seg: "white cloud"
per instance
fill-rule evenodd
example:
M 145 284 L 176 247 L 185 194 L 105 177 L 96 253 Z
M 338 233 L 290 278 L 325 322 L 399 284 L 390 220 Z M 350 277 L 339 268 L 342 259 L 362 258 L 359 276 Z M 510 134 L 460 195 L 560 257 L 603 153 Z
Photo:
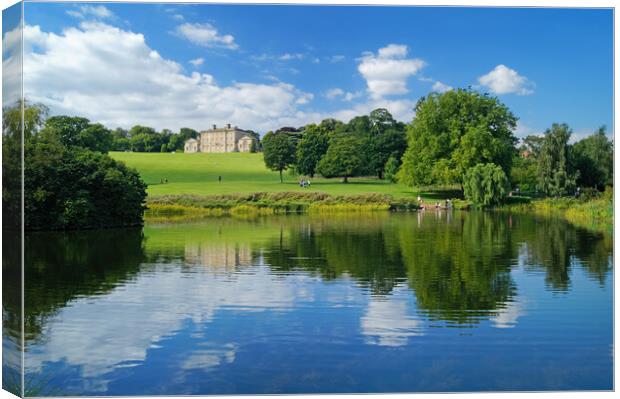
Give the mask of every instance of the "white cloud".
M 441 93 L 452 90 L 454 88 L 450 86 L 439 81 L 437 81 L 433 84 L 432 89 L 432 90 L 436 92 Z
M 285 61 L 294 60 L 300 60 L 304 58 L 305 56 L 304 54 L 300 53 L 292 53 L 294 54 L 289 53 L 285 53 L 279 57 L 279 60 Z
M 351 101 L 362 96 L 362 92 L 358 91 L 355 92 L 346 92 L 342 99 L 345 101 Z
M 204 58 L 198 58 L 188 61 L 195 67 L 197 67 L 203 64 L 204 62 Z
M 378 50 L 378 56 L 381 58 L 404 58 L 407 54 L 408 50 L 406 45 L 401 45 L 391 44 L 387 46 Z
M 195 44 L 202 46 L 211 48 L 215 47 L 219 48 L 236 49 L 239 47 L 235 42 L 233 36 L 228 34 L 224 35 L 220 35 L 217 29 L 210 24 L 206 23 L 203 24 L 199 23 L 186 23 L 179 25 L 176 29 L 176 34 L 186 39 Z
M 2 69 L 2 93 L 3 107 L 12 106 L 21 98 L 21 82 L 22 60 L 22 55 L 21 46 L 22 48 L 21 30 L 18 25 L 15 29 L 5 32 L 2 41 L 3 54 Z
M 67 11 L 67 14 L 78 18 L 86 18 L 88 17 L 104 19 L 109 18 L 113 18 L 114 14 L 106 7 L 102 5 L 83 5 L 79 7 L 79 10 L 71 10 Z
M 178 21 L 182 21 L 184 20 L 184 16 L 180 14 L 174 14 L 172 18 Z
M 337 97 L 344 95 L 344 91 L 342 89 L 338 88 L 332 88 L 327 91 L 325 95 L 328 99 L 334 99 Z
M 281 126 L 299 125 L 320 120 L 321 115 L 301 112 L 296 106 L 310 100 L 310 96 L 290 84 L 279 82 L 268 84 L 237 82 L 227 86 L 217 84 L 214 77 L 205 73 L 186 74 L 179 63 L 166 59 L 148 46 L 143 35 L 100 23 L 84 23 L 78 28 L 70 28 L 59 34 L 42 32 L 38 26 L 27 26 L 24 33 L 27 43 L 24 62 L 26 96 L 30 100 L 44 103 L 50 107 L 53 114 L 80 115 L 109 126 L 129 127 L 140 124 L 161 128 L 177 129 L 184 126 L 200 129 L 213 123 L 221 124 L 230 123 L 259 131 L 272 130 Z M 31 46 L 36 43 L 37 52 Z
M 339 97 L 344 101 L 351 101 L 357 98 L 361 97 L 362 93 L 358 91 L 356 92 L 346 92 L 339 88 L 333 88 L 329 90 L 325 93 L 325 97 L 331 100 L 335 99 Z
M 329 59 L 331 63 L 337 63 L 342 61 L 346 58 L 345 57 L 344 55 L 334 55 L 329 58 Z
M 391 44 L 386 47 L 379 49 L 377 55 L 370 53 L 365 53 L 361 59 L 358 70 L 366 80 L 369 92 L 372 98 L 378 99 L 390 95 L 405 94 L 408 92 L 407 87 L 407 79 L 411 76 L 415 75 L 425 64 L 421 59 L 406 59 L 407 51 L 407 46 Z
M 312 60 L 312 63 L 317 64 L 321 63 L 320 62 L 320 59 L 316 57 L 315 56 Z
M 517 71 L 502 64 L 495 67 L 492 71 L 485 75 L 481 76 L 478 80 L 480 84 L 487 87 L 493 94 L 502 94 L 515 93 L 519 95 L 528 95 L 533 93 L 534 84 L 527 79 L 526 77 L 519 75 Z
M 308 103 L 314 99 L 314 95 L 311 93 L 303 93 L 297 98 L 298 99 L 294 102 L 299 105 L 304 105 Z

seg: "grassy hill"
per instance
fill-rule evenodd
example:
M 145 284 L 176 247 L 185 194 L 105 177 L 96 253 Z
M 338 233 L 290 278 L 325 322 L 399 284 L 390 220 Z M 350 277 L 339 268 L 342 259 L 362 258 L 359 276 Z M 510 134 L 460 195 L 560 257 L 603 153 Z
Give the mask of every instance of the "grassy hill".
M 266 169 L 263 161 L 262 154 L 238 153 L 212 154 L 200 153 L 189 154 L 181 153 L 146 153 L 112 152 L 109 154 L 115 159 L 123 161 L 129 166 L 137 169 L 148 186 L 149 196 L 184 194 L 203 195 L 215 195 L 240 193 L 298 191 L 304 192 L 318 191 L 336 195 L 351 195 L 367 193 L 389 194 L 397 198 L 417 195 L 412 189 L 400 184 L 395 184 L 373 178 L 355 178 L 345 185 L 338 179 L 313 178 L 311 187 L 305 188 L 299 187 L 298 177 L 285 174 L 285 182 L 280 184 L 278 173 Z M 167 179 L 168 183 L 161 184 L 162 179 Z M 218 176 L 222 176 L 222 182 L 218 183 Z

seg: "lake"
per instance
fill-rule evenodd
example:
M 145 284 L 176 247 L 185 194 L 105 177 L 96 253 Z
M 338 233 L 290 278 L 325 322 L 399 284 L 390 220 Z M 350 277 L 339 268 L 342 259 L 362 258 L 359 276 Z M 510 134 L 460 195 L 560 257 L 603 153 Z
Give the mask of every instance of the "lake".
M 562 220 L 504 213 L 444 212 L 390 213 L 277 216 L 247 220 L 223 217 L 180 223 L 151 223 L 140 229 L 36 233 L 26 235 L 25 362 L 27 391 L 34 395 L 140 395 L 384 392 L 438 392 L 528 390 L 611 390 L 613 380 L 613 242 L 611 234 L 577 228 Z M 19 296 L 5 285 L 3 308 L 4 374 L 9 377 L 18 361 Z M 17 280 L 19 273 L 5 258 L 3 272 L 6 283 Z

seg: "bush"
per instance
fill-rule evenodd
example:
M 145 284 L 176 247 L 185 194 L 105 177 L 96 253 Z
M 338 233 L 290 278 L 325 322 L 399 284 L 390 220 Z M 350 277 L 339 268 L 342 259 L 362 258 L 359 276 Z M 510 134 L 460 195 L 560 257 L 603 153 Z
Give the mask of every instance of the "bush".
M 124 163 L 114 160 L 107 155 L 76 147 L 66 147 L 59 143 L 47 139 L 33 138 L 26 145 L 25 181 L 25 228 L 29 230 L 73 229 L 141 225 L 145 207 L 146 187 L 136 170 L 126 167 Z
M 492 163 L 478 164 L 469 170 L 464 177 L 464 192 L 466 199 L 470 200 L 473 204 L 486 206 L 499 204 L 503 202 L 509 190 L 509 183 L 506 175 L 500 166 Z
M 399 168 L 399 163 L 398 159 L 392 156 L 387 160 L 387 161 L 385 165 L 384 174 L 386 179 L 393 183 L 397 183 L 397 175 Z

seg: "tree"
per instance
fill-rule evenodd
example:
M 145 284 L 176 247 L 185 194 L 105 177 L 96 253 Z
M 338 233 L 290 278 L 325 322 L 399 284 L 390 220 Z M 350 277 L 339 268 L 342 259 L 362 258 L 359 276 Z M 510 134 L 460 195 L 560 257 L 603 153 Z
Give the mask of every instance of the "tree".
M 372 111 L 371 112 L 368 118 L 370 125 L 370 130 L 372 134 L 381 134 L 386 130 L 395 127 L 397 123 L 387 109 L 383 108 L 379 108 Z
M 112 149 L 114 140 L 111 131 L 102 125 L 103 124 L 90 124 L 78 134 L 76 142 L 78 146 L 99 152 L 106 153 Z
M 326 177 L 342 177 L 344 183 L 347 183 L 349 177 L 358 176 L 367 173 L 368 160 L 365 151 L 368 141 L 366 137 L 356 135 L 352 133 L 342 133 L 333 137 L 330 142 L 329 147 L 325 155 L 320 161 L 317 167 L 317 172 Z
M 316 171 L 317 164 L 327 151 L 329 144 L 329 139 L 327 131 L 323 128 L 314 124 L 306 126 L 306 127 L 300 140 L 297 145 L 296 162 L 296 167 L 298 172 L 303 175 L 307 175 L 313 178 Z
M 390 157 L 395 158 L 399 165 L 402 157 L 407 147 L 406 133 L 401 129 L 393 127 L 370 136 L 368 149 L 369 165 L 370 170 L 381 179 L 383 178 L 383 173 L 386 167 L 386 163 Z
M 129 151 L 131 148 L 131 143 L 129 137 L 129 132 L 126 130 L 121 128 L 117 128 L 111 132 L 112 136 L 112 146 L 111 150 L 116 151 Z
M 11 229 L 20 229 L 22 213 L 22 192 L 24 188 L 22 178 L 23 163 L 22 158 L 22 122 L 23 124 L 24 141 L 30 140 L 43 127 L 49 111 L 45 105 L 37 103 L 31 103 L 20 100 L 13 106 L 3 108 L 2 160 L 2 191 L 3 227 Z
M 385 167 L 384 174 L 386 179 L 393 183 L 397 183 L 397 176 L 398 170 L 400 166 L 399 162 L 397 158 L 391 155 L 385 165 Z
M 399 173 L 399 180 L 410 186 L 462 183 L 463 177 L 467 170 L 479 163 L 494 163 L 502 168 L 505 173 L 509 172 L 515 151 L 514 147 L 516 140 L 512 132 L 515 128 L 517 119 L 504 104 L 496 98 L 467 89 L 458 89 L 442 93 L 432 93 L 418 101 L 415 110 L 417 115 L 407 128 L 408 149 L 403 156 L 402 166 Z
M 47 134 L 49 133 L 57 135 L 63 145 L 68 146 L 82 146 L 80 138 L 80 133 L 91 125 L 88 119 L 81 117 L 74 117 L 61 115 L 59 116 L 54 116 L 47 119 L 42 134 Z
M 482 205 L 486 206 L 499 204 L 503 201 L 507 194 L 509 189 L 508 179 L 502 168 L 497 165 L 490 163 L 485 164 L 478 164 L 472 168 L 465 174 L 464 181 L 464 194 L 466 198 L 476 205 Z
M 570 147 L 568 143 L 572 132 L 568 125 L 554 123 L 551 128 L 546 130 L 538 159 L 537 177 L 538 183 L 538 188 L 544 193 L 548 195 L 559 196 L 568 194 L 574 190 L 579 173 L 574 171 Z
M 288 134 L 284 132 L 276 133 L 268 132 L 263 139 L 263 147 L 264 161 L 267 168 L 279 172 L 281 184 L 283 182 L 282 171 L 285 170 L 295 163 L 295 143 L 292 137 Z
M 46 122 L 47 108 L 39 104 L 25 104 L 24 114 L 26 118 L 23 155 L 25 161 L 23 167 L 24 178 L 23 187 L 21 181 L 21 123 L 11 119 L 16 116 L 20 119 L 21 112 L 14 109 L 5 110 L 3 122 L 3 207 L 5 226 L 18 229 L 21 221 L 21 189 L 24 188 L 24 227 L 29 230 L 45 230 L 138 225 L 142 223 L 146 193 L 146 185 L 141 179 L 137 171 L 99 152 L 92 151 L 86 143 L 95 140 L 95 146 L 101 144 L 95 139 L 106 129 L 96 124 L 90 125 L 85 118 L 60 116 L 49 118 Z
M 606 129 L 603 125 L 593 134 L 586 138 L 579 141 L 573 145 L 573 153 L 575 161 L 575 166 L 579 173 L 579 177 L 577 182 L 580 186 L 593 187 L 597 189 L 613 184 L 613 143 L 607 138 Z

